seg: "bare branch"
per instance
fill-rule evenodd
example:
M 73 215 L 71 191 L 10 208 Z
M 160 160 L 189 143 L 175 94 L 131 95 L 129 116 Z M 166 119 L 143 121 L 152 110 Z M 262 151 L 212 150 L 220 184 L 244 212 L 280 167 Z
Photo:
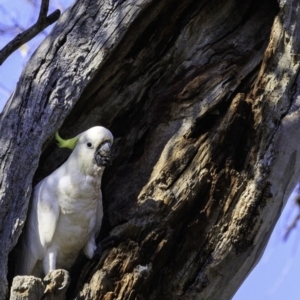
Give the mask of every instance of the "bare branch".
M 292 223 L 290 224 L 286 230 L 285 234 L 284 235 L 284 240 L 286 241 L 288 238 L 291 232 L 291 231 L 295 229 L 299 220 L 300 220 L 300 214 L 298 214 L 294 219 Z
M 49 7 L 49 0 L 42 0 L 40 11 L 37 23 L 42 22 L 43 22 L 43 21 L 47 15 Z
M 49 0 L 42 0 L 39 16 L 37 22 L 32 26 L 25 31 L 19 34 L 0 51 L 0 65 L 16 50 L 22 45 L 27 42 L 33 38 L 47 27 L 57 21 L 60 16 L 60 10 L 56 10 L 48 16 L 47 15 L 48 10 L 49 6 Z

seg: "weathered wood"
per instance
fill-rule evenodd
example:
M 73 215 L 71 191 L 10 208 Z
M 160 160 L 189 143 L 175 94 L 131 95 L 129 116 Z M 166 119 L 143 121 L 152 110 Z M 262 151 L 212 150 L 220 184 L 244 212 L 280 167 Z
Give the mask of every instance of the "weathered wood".
M 66 292 L 70 283 L 70 277 L 67 271 L 62 269 L 58 269 L 49 273 L 43 280 L 39 278 L 32 276 L 18 276 L 14 277 L 12 284 L 10 295 L 10 300 L 30 300 L 34 299 L 39 300 L 62 300 L 66 299 Z
M 52 137 L 54 133 L 61 125 L 79 98 L 87 84 L 99 71 L 103 63 L 108 60 L 112 52 L 124 37 L 128 26 L 142 13 L 149 1 L 125 1 L 127 3 L 97 0 L 89 1 L 82 0 L 75 3 L 73 7 L 65 12 L 60 18 L 51 34 L 34 54 L 24 71 L 14 93 L 5 107 L 1 117 L 0 132 L 1 130 L 0 169 L 2 176 L 0 184 L 1 205 L 0 212 L 0 227 L 1 237 L 0 260 L 0 299 L 4 298 L 8 290 L 6 277 L 8 254 L 15 245 L 20 234 L 25 221 L 28 203 L 32 188 L 32 178 L 37 168 L 42 148 Z
M 16 243 L 25 218 L 33 175 L 36 182 L 57 167 L 64 159 L 64 153 L 55 147 L 50 137 L 62 125 L 62 135 L 71 136 L 96 124 L 107 126 L 115 136 L 114 165 L 105 172 L 103 187 L 106 217 L 101 235 L 117 234 L 128 238 L 117 247 L 106 251 L 98 263 L 88 263 L 73 270 L 73 282 L 76 286 L 76 273 L 81 272 L 76 288 L 69 296 L 79 299 L 230 299 L 260 256 L 278 216 L 300 173 L 298 152 L 299 94 L 299 20 L 295 17 L 300 4 L 295 0 L 280 1 L 279 7 L 276 0 L 226 1 L 173 0 L 149 1 L 77 1 L 60 20 L 50 36 L 36 53 L 24 71 L 17 88 L 1 119 L 1 170 L 4 175 L 1 186 L 1 240 L 4 246 L 1 250 L 1 291 L 5 291 L 5 269 L 8 253 Z
M 44 291 L 45 287 L 41 279 L 37 278 L 33 276 L 16 276 L 13 281 L 11 291 L 10 300 L 24 300 L 35 299 L 40 300 L 44 294 Z

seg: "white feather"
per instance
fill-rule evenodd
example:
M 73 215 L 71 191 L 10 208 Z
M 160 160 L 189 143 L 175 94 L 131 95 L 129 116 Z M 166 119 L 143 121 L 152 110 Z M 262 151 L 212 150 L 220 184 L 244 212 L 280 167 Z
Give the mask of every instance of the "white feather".
M 69 269 L 76 259 L 80 251 L 84 251 L 88 258 L 92 258 L 96 247 L 95 239 L 101 227 L 103 212 L 102 205 L 101 182 L 104 167 L 96 165 L 94 157 L 95 152 L 103 142 L 113 143 L 113 136 L 105 127 L 96 126 L 82 133 L 75 148 L 66 162 L 54 172 L 40 182 L 34 189 L 28 215 L 22 239 L 21 259 L 18 265 L 18 275 L 33 275 L 40 276 L 58 268 Z

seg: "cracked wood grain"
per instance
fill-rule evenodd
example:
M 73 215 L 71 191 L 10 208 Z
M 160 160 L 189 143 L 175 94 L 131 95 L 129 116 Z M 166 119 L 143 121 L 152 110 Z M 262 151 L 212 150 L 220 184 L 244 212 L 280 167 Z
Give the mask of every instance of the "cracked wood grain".
M 87 6 L 77 4 L 59 20 L 53 32 L 54 42 L 46 41 L 40 48 L 43 54 L 35 57 L 24 72 L 21 85 L 29 88 L 20 103 L 10 102 L 24 114 L 30 105 L 37 105 L 37 122 L 31 125 L 33 132 L 25 131 L 31 140 L 37 141 L 31 157 L 23 153 L 20 157 L 34 164 L 33 171 L 21 174 L 31 183 L 39 181 L 59 165 L 68 155 L 55 147 L 50 135 L 61 125 L 62 135 L 71 136 L 99 123 L 111 129 L 115 137 L 113 166 L 107 170 L 103 180 L 105 219 L 99 239 L 110 234 L 118 234 L 127 238 L 118 246 L 106 251 L 98 263 L 79 260 L 71 272 L 71 286 L 68 297 L 80 299 L 230 299 L 260 256 L 282 207 L 294 183 L 299 177 L 298 148 L 297 139 L 299 80 L 299 66 L 295 56 L 299 44 L 297 11 L 299 4 L 294 0 L 281 1 L 279 7 L 276 0 L 250 1 L 243 4 L 233 1 L 179 1 L 104 2 L 90 1 Z M 7 123 L 10 115 L 7 111 L 5 124 L 17 126 L 19 149 L 26 149 L 22 127 L 18 122 Z M 14 204 L 24 221 L 28 198 L 18 196 Z M 4 238 L 12 248 L 21 230 L 20 223 L 12 239 Z M 9 138 L 6 148 L 10 152 L 15 139 Z M 5 222 L 8 232 L 13 221 Z M 10 137 L 16 137 L 9 128 Z M 12 214 L 9 206 L 6 215 Z M 18 172 L 26 170 L 26 164 Z
M 8 254 L 16 243 L 24 223 L 32 186 L 32 178 L 36 170 L 43 145 L 51 140 L 53 134 L 61 125 L 80 96 L 88 82 L 94 77 L 96 72 L 122 39 L 129 24 L 139 15 L 147 1 L 128 1 L 122 4 L 113 4 L 109 1 L 78 1 L 61 16 L 52 32 L 34 54 L 24 71 L 14 93 L 8 102 L 1 116 L 1 144 L 0 157 L 4 157 L 1 163 L 2 174 L 0 190 L 1 198 L 0 224 L 1 237 L 0 282 L 1 300 L 7 292 L 7 264 Z M 91 28 L 96 34 L 89 36 Z M 29 146 L 28 141 L 33 141 Z M 120 15 L 124 13 L 124 17 Z

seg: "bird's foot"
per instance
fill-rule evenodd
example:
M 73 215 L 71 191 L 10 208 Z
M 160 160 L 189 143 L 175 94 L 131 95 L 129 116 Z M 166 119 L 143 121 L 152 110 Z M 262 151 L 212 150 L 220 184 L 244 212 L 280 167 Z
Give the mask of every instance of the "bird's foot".
M 51 271 L 45 276 L 43 280 L 46 286 L 44 293 L 57 293 L 58 291 L 65 292 L 67 289 L 70 283 L 70 277 L 69 272 L 63 269 L 59 269 Z
M 103 239 L 100 243 L 97 244 L 97 247 L 92 258 L 92 260 L 99 260 L 106 249 L 111 248 L 116 246 L 120 243 L 126 240 L 122 237 L 117 235 L 113 235 Z

